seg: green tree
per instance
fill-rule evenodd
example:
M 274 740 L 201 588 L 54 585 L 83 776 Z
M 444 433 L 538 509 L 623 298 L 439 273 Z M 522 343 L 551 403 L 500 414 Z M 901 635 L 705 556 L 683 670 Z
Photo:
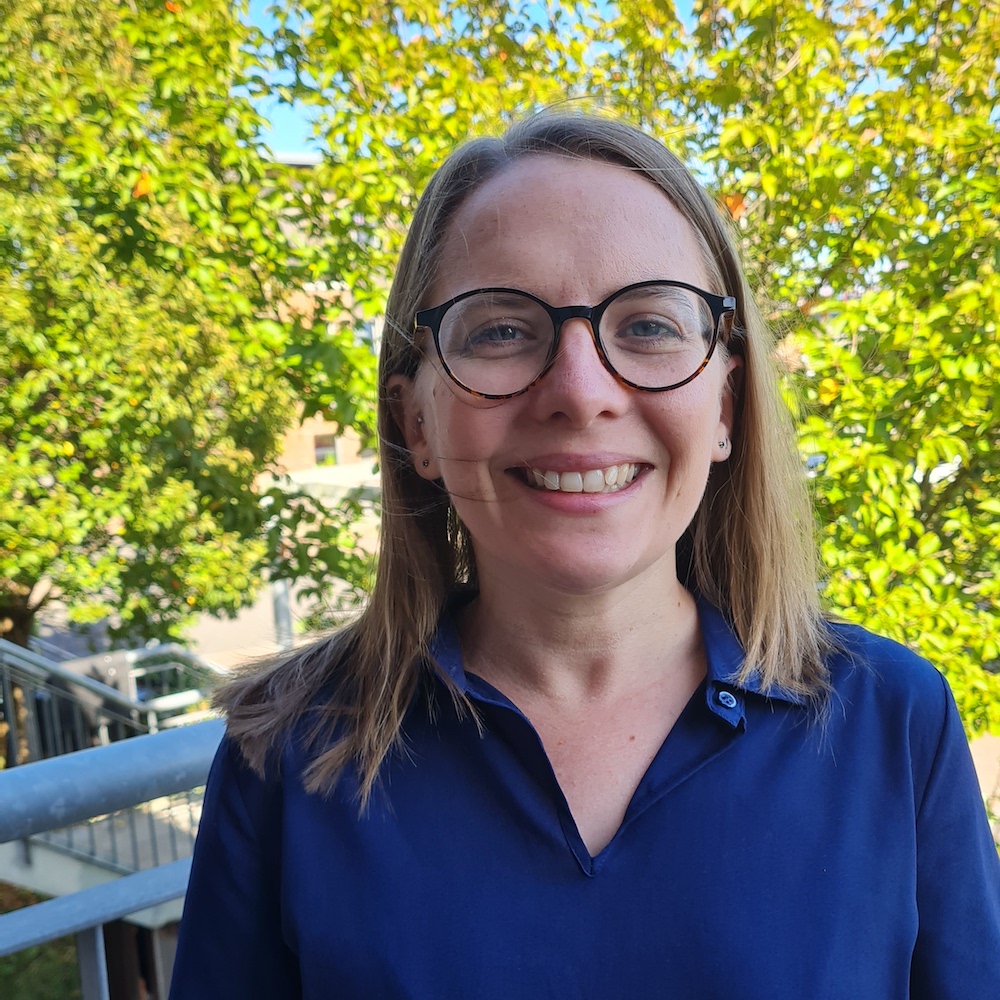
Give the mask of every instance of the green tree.
M 253 52 L 262 70 L 252 94 L 294 103 L 315 121 L 314 139 L 322 161 L 289 191 L 290 209 L 303 236 L 299 259 L 303 279 L 346 288 L 356 326 L 378 319 L 384 306 L 393 267 L 417 198 L 431 174 L 457 144 L 474 132 L 499 128 L 515 114 L 562 100 L 580 76 L 587 49 L 587 34 L 580 34 L 572 2 L 488 2 L 408 0 L 400 3 L 373 3 L 368 0 L 289 0 L 270 8 L 274 29 L 258 36 Z M 318 327 L 316 340 L 303 339 L 303 367 L 314 391 L 310 406 L 323 407 L 339 396 L 339 367 L 328 363 L 329 339 Z M 356 388 L 371 395 L 372 385 L 359 379 Z M 323 383 L 324 371 L 338 375 Z
M 876 5 L 840 0 L 818 6 L 797 0 L 698 1 L 688 22 L 665 0 L 612 3 L 372 3 L 293 0 L 280 8 L 277 29 L 258 51 L 283 78 L 281 96 L 317 110 L 316 138 L 325 159 L 314 180 L 339 197 L 318 209 L 317 193 L 302 189 L 302 216 L 314 221 L 315 274 L 340 274 L 370 316 L 381 309 L 393 257 L 417 192 L 458 138 L 501 127 L 509 115 L 582 95 L 657 132 L 694 166 L 730 212 L 776 329 L 821 517 L 828 607 L 918 647 L 948 674 L 970 732 L 1000 729 L 1000 553 L 998 341 L 998 91 L 999 6 L 946 0 L 896 0 Z
M 998 4 L 935 0 L 698 2 L 687 20 L 667 0 L 440 2 L 288 0 L 275 7 L 266 33 L 241 27 L 225 0 L 167 3 L 0 2 L 0 172 L 3 334 L 14 346 L 0 435 L 18 479 L 0 486 L 16 513 L 0 543 L 0 594 L 29 593 L 52 576 L 57 552 L 71 593 L 134 595 L 104 602 L 149 630 L 181 619 L 180 599 L 233 608 L 238 572 L 252 580 L 263 566 L 324 581 L 352 572 L 348 527 L 276 494 L 268 533 L 251 473 L 272 457 L 275 437 L 297 404 L 371 431 L 372 357 L 356 333 L 378 323 L 399 244 L 420 189 L 454 144 L 467 135 L 502 128 L 509 117 L 580 95 L 642 123 L 690 161 L 730 212 L 776 330 L 821 515 L 828 605 L 835 611 L 916 645 L 948 673 L 970 731 L 1000 728 L 1000 627 L 1000 472 L 998 162 Z M 320 166 L 295 176 L 261 160 L 254 100 L 271 96 L 312 113 Z M 276 304 L 293 287 L 319 289 L 328 303 L 309 318 L 279 313 Z M 146 342 L 146 368 L 100 380 L 110 364 L 128 363 Z M 311 533 L 311 518 L 324 525 L 326 548 Z M 215 559 L 223 538 L 235 555 Z
M 741 192 L 751 206 L 747 229 L 806 402 L 800 420 L 802 451 L 815 462 L 815 485 L 823 522 L 823 557 L 829 571 L 828 600 L 841 615 L 914 644 L 947 673 L 970 732 L 1000 729 L 1000 395 L 1000 340 L 996 331 L 1000 304 L 1000 136 L 997 129 L 999 5 L 898 0 L 884 5 L 748 3 L 749 31 L 725 24 L 701 52 L 728 100 L 714 153 L 727 164 L 719 176 L 726 190 Z M 749 48 L 761 54 L 760 69 L 748 79 L 737 58 Z
M 744 0 L 731 6 L 700 0 L 689 32 L 654 2 L 622 3 L 592 73 L 592 86 L 626 93 L 646 124 L 671 138 L 730 209 L 776 330 L 797 405 L 801 438 L 820 509 L 828 607 L 843 616 L 915 645 L 948 675 L 970 733 L 1000 730 L 1000 346 L 1000 132 L 998 128 L 1000 5 L 940 0 L 898 0 L 874 5 L 842 0 L 817 6 L 797 0 Z
M 140 638 L 175 635 L 193 611 L 233 612 L 252 597 L 263 575 L 309 577 L 327 586 L 329 573 L 358 581 L 363 564 L 351 548 L 350 509 L 329 512 L 305 496 L 257 486 L 257 475 L 273 461 L 281 433 L 295 418 L 303 384 L 296 337 L 311 321 L 278 308 L 295 279 L 295 250 L 286 234 L 281 170 L 265 158 L 259 139 L 261 120 L 241 91 L 254 67 L 242 50 L 248 33 L 226 0 L 155 3 L 148 0 L 0 0 L 0 411 L 0 635 L 25 644 L 35 612 L 51 597 L 60 597 L 78 622 L 111 616 L 119 632 Z

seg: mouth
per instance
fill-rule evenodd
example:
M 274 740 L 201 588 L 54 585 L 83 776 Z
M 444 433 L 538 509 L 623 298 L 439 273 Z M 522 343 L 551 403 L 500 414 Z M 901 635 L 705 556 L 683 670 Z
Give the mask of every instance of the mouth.
M 516 470 L 524 482 L 533 489 L 567 493 L 584 493 L 593 494 L 618 492 L 630 484 L 646 466 L 635 463 L 623 463 L 600 469 L 560 472 L 530 467 Z

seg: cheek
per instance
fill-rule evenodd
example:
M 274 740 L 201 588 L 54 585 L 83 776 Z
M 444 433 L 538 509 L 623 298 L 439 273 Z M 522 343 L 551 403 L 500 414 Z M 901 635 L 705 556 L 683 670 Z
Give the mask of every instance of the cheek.
M 501 443 L 510 425 L 510 402 L 480 399 L 464 392 L 443 376 L 429 386 L 429 429 L 434 435 L 442 454 L 474 460 L 488 457 Z
M 711 382 L 699 387 L 695 381 L 680 389 L 671 391 L 662 399 L 653 398 L 647 413 L 647 421 L 656 428 L 660 437 L 673 448 L 688 452 L 713 437 L 721 412 L 721 395 Z
M 429 411 L 428 429 L 444 485 L 463 521 L 474 518 L 483 505 L 501 501 L 506 495 L 503 471 L 493 467 L 496 456 L 503 447 L 510 424 L 502 403 L 456 394 L 449 385 L 438 385 L 431 390 L 432 406 Z

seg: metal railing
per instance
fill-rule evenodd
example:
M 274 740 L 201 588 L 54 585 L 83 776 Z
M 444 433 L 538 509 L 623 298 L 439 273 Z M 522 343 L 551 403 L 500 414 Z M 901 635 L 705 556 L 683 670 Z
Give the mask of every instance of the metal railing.
M 202 789 L 193 789 L 139 804 L 104 815 L 97 815 L 82 822 L 37 834 L 31 839 L 71 857 L 121 875 L 140 871 L 191 856 L 201 813 Z
M 0 844 L 32 837 L 52 830 L 132 808 L 141 803 L 183 794 L 203 785 L 225 727 L 220 719 L 42 760 L 0 772 Z M 0 916 L 0 957 L 70 934 L 76 935 L 83 1000 L 108 1000 L 108 980 L 102 928 L 108 922 L 183 896 L 191 861 L 188 857 Z
M 201 706 L 200 716 L 208 717 L 207 690 L 221 669 L 179 645 L 169 644 L 134 650 L 113 652 L 59 662 L 0 639 L 0 720 L 5 731 L 0 747 L 5 766 L 37 760 L 192 721 L 192 709 Z
M 219 669 L 176 644 L 102 654 L 60 662 L 0 640 L 0 765 L 8 768 L 199 721 L 209 716 L 206 691 Z M 32 839 L 62 853 L 121 875 L 190 856 L 200 814 L 201 794 L 185 791 L 41 833 Z
M 116 689 L 87 676 L 82 676 L 36 653 L 0 639 L 0 705 L 5 732 L 0 747 L 4 765 L 10 767 L 122 739 L 150 731 L 149 708 L 130 699 Z

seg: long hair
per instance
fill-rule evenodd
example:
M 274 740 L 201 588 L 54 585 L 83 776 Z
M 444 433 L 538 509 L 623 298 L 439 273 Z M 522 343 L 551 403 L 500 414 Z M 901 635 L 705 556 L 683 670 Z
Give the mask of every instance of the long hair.
M 479 138 L 457 149 L 434 175 L 421 198 L 402 251 L 388 301 L 379 371 L 378 419 L 382 478 L 382 522 L 374 587 L 365 609 L 351 625 L 289 659 L 239 675 L 219 689 L 216 701 L 228 713 L 228 730 L 252 768 L 262 773 L 269 754 L 310 711 L 311 762 L 304 776 L 308 791 L 329 792 L 346 766 L 355 767 L 362 807 L 366 804 L 386 756 L 401 744 L 402 723 L 427 669 L 427 647 L 449 595 L 462 584 L 475 586 L 476 572 L 472 543 L 440 486 L 417 475 L 390 405 L 386 384 L 394 374 L 415 375 L 422 357 L 413 338 L 413 320 L 435 278 L 451 220 L 469 194 L 523 156 L 552 154 L 610 163 L 634 172 L 656 185 L 690 223 L 700 243 L 709 278 L 718 293 L 736 295 L 737 308 L 730 348 L 744 356 L 730 459 L 713 467 L 700 507 L 679 546 L 678 568 L 687 581 L 728 616 L 747 654 L 738 679 L 757 675 L 764 691 L 777 684 L 819 705 L 828 687 L 825 658 L 830 642 L 818 601 L 814 523 L 789 414 L 779 392 L 770 334 L 753 301 L 727 222 L 681 161 L 654 138 L 617 120 L 585 114 L 543 113 L 518 122 L 500 138 Z M 452 692 L 459 709 L 469 708 L 460 694 Z

